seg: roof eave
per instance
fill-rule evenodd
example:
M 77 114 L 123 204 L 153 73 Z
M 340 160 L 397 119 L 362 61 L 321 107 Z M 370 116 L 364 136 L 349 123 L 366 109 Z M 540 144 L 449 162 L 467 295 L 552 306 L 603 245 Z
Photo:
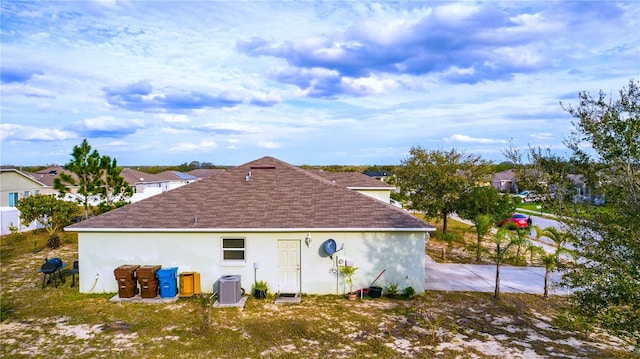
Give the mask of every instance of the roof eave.
M 150 232 L 157 233 L 176 232 L 199 233 L 222 232 L 233 233 L 248 232 L 252 233 L 261 232 L 265 233 L 292 232 L 433 232 L 437 229 L 433 227 L 391 228 L 75 228 L 67 227 L 63 230 L 70 232 L 132 232 L 137 233 Z

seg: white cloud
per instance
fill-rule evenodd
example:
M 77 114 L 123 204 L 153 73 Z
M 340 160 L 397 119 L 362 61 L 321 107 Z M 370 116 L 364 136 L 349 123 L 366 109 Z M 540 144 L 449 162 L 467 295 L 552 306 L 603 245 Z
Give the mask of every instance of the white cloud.
M 3 141 L 7 140 L 30 141 L 51 141 L 72 139 L 77 137 L 73 132 L 55 129 L 38 128 L 30 126 L 25 126 L 13 124 L 0 124 L 0 139 Z
M 73 124 L 67 128 L 84 136 L 97 137 L 114 137 L 116 138 L 126 136 L 134 133 L 139 129 L 146 127 L 145 120 L 137 119 L 116 118 L 111 116 L 98 116 L 100 117 L 88 118 Z
M 258 147 L 266 149 L 277 149 L 282 147 L 283 146 L 279 143 L 271 141 L 261 141 L 259 142 L 258 143 Z
M 287 149 L 278 153 L 292 163 L 394 164 L 402 160 L 412 145 L 427 145 L 434 148 L 452 146 L 487 153 L 488 159 L 502 158 L 499 151 L 512 136 L 517 144 L 540 143 L 551 148 L 562 148 L 562 140 L 571 130 L 571 116 L 562 111 L 558 102 L 579 104 L 578 92 L 614 94 L 638 74 L 637 50 L 640 46 L 640 33 L 628 30 L 640 27 L 640 8 L 632 2 L 540 2 L 535 5 L 519 2 L 396 2 L 321 2 L 311 5 L 294 2 L 183 2 L 106 0 L 102 3 L 57 1 L 40 2 L 34 7 L 25 2 L 13 2 L 3 13 L 0 151 L 5 163 L 37 164 L 65 162 L 77 138 L 87 138 L 93 147 L 114 149 L 121 165 L 189 162 L 195 153 L 210 151 L 206 161 L 234 165 L 262 156 L 266 149 Z M 126 86 L 143 83 L 150 85 L 148 92 Z M 238 44 L 250 47 L 243 53 Z
M 529 136 L 536 139 L 544 140 L 548 140 L 552 139 L 556 137 L 554 134 L 546 132 L 542 132 L 544 133 L 534 133 Z
M 177 144 L 169 148 L 169 151 L 174 153 L 179 152 L 208 152 L 218 147 L 214 141 L 204 140 L 198 144 L 194 143 L 184 142 Z
M 185 123 L 190 122 L 190 120 L 188 116 L 183 114 L 158 114 L 157 117 L 161 119 L 163 121 L 169 123 Z
M 375 75 L 365 78 L 352 78 L 346 77 L 342 80 L 345 85 L 350 88 L 352 93 L 365 94 L 381 94 L 386 92 L 389 90 L 397 88 L 398 84 L 394 80 L 390 79 L 379 79 Z
M 500 144 L 507 143 L 507 140 L 501 139 L 496 140 L 496 139 L 485 138 L 473 137 L 467 135 L 455 134 L 447 138 L 442 138 L 446 142 L 456 142 L 469 143 L 492 144 Z

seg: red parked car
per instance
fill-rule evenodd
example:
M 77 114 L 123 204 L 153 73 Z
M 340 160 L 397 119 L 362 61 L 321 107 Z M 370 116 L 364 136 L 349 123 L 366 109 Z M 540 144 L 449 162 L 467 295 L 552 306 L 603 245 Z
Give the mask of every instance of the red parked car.
M 515 226 L 516 224 L 518 228 L 528 228 L 530 225 L 528 221 L 529 217 L 525 215 L 517 213 L 515 213 L 511 218 L 503 220 L 503 221 L 499 223 L 499 226 L 504 226 L 509 224 L 507 223 L 515 223 Z

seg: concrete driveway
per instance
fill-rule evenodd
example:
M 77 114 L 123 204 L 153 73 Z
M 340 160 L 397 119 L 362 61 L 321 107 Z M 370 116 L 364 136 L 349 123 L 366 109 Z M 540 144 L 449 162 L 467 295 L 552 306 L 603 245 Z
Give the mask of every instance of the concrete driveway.
M 429 258 L 425 266 L 425 290 L 463 291 L 486 292 L 494 293 L 495 288 L 495 277 L 496 269 L 495 265 L 455 264 L 429 263 Z M 524 267 L 500 266 L 501 292 L 544 294 L 544 277 L 545 269 L 541 267 Z M 569 294 L 567 290 L 550 287 L 550 294 Z M 558 282 L 560 274 L 552 271 L 551 278 L 551 283 Z

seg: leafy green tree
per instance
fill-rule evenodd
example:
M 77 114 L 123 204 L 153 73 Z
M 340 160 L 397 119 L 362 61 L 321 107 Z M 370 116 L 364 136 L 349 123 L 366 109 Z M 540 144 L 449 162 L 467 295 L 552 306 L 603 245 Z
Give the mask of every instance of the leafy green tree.
M 477 241 L 475 246 L 476 254 L 476 261 L 479 262 L 481 258 L 482 246 L 482 239 L 488 234 L 492 227 L 511 215 L 515 211 L 516 207 L 513 197 L 502 195 L 496 188 L 489 186 L 478 186 L 462 194 L 459 200 L 456 213 L 461 217 L 470 220 L 474 223 L 474 227 Z
M 35 220 L 40 224 L 52 235 L 60 231 L 63 227 L 71 224 L 73 219 L 81 214 L 80 209 L 76 203 L 70 202 L 55 198 L 55 195 L 45 195 L 39 194 L 20 199 L 17 204 L 17 208 L 20 212 L 20 218 L 23 225 L 27 226 Z
M 515 174 L 517 187 L 519 191 L 524 190 L 531 190 L 536 192 L 542 199 L 547 208 L 560 212 L 564 211 L 567 203 L 572 200 L 575 193 L 574 185 L 568 175 L 575 172 L 569 161 L 551 153 L 551 149 L 546 149 L 531 147 L 524 151 L 519 148 L 511 141 L 510 146 L 502 151 L 505 156 L 509 161 L 514 163 L 513 170 Z M 526 164 L 522 161 L 525 154 L 528 161 Z
M 563 277 L 563 285 L 573 289 L 576 301 L 575 312 L 585 318 L 591 318 L 604 327 L 635 341 L 636 348 L 640 351 L 640 242 L 638 236 L 640 226 L 640 82 L 630 80 L 628 87 L 620 90 L 618 97 L 608 96 L 602 92 L 594 98 L 588 92 L 580 92 L 578 106 L 561 104 L 564 109 L 574 117 L 575 132 L 565 141 L 573 153 L 572 160 L 585 176 L 588 186 L 596 189 L 607 199 L 605 208 L 583 205 L 580 215 L 574 221 L 570 221 L 568 230 L 574 239 L 573 244 L 580 259 L 568 271 Z
M 409 208 L 423 213 L 431 217 L 440 217 L 443 221 L 443 234 L 447 233 L 447 216 L 455 212 L 458 208 L 458 204 L 461 194 L 485 180 L 489 170 L 487 163 L 478 156 L 464 154 L 453 149 L 448 151 L 438 150 L 428 150 L 418 147 L 413 147 L 410 151 L 410 156 L 402 162 L 403 166 L 398 169 L 399 174 L 398 183 L 402 192 L 408 196 L 409 202 Z

